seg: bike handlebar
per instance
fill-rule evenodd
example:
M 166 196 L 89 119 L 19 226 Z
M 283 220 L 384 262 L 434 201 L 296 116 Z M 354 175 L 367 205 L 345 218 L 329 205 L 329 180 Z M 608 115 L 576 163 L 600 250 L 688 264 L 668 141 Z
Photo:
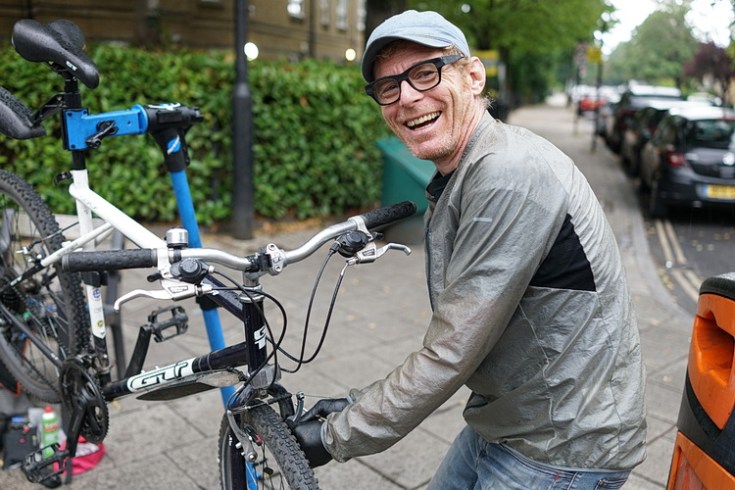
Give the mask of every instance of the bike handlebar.
M 83 272 L 126 269 L 135 268 L 145 268 L 156 267 L 157 263 L 157 251 L 154 249 L 131 249 L 126 250 L 91 252 L 83 252 L 68 254 L 62 258 L 62 270 L 73 272 Z
M 366 228 L 377 228 L 411 216 L 416 213 L 416 204 L 410 201 L 405 201 L 394 205 L 373 210 L 360 215 L 360 216 L 364 221 Z
M 198 259 L 246 272 L 257 272 L 266 271 L 272 274 L 278 274 L 288 264 L 300 261 L 309 256 L 328 241 L 344 233 L 352 230 L 382 227 L 411 216 L 417 211 L 414 202 L 406 201 L 394 205 L 370 211 L 361 215 L 350 217 L 346 221 L 329 226 L 318 233 L 298 248 L 290 251 L 284 251 L 271 244 L 258 254 L 247 257 L 239 257 L 224 251 L 204 248 L 178 249 L 166 250 L 164 256 L 172 263 L 188 258 Z M 77 252 L 63 256 L 61 262 L 62 270 L 68 272 L 97 271 L 157 267 L 159 255 L 158 249 L 135 249 L 127 250 L 88 252 Z M 263 255 L 268 255 L 270 260 L 265 261 L 261 260 Z

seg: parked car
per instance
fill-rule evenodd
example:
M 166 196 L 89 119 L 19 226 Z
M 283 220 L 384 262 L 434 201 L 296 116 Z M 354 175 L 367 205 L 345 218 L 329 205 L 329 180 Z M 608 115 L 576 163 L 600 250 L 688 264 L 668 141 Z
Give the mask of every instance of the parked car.
M 607 104 L 607 99 L 604 97 L 595 93 L 589 93 L 582 96 L 579 100 L 577 104 L 577 114 L 581 116 L 586 112 L 593 112 L 603 107 Z
M 700 207 L 706 204 L 735 204 L 735 142 L 733 136 L 735 129 L 735 114 L 733 110 L 716 107 L 695 105 L 672 108 L 661 121 L 651 139 L 642 150 L 640 164 L 641 189 L 648 192 L 648 209 L 652 217 L 663 217 L 671 205 L 682 205 Z
M 620 155 L 623 168 L 628 175 L 632 177 L 637 176 L 639 172 L 641 151 L 643 147 L 650 139 L 663 117 L 668 114 L 669 108 L 682 107 L 689 105 L 707 105 L 703 102 L 694 102 L 671 99 L 662 100 L 649 100 L 648 105 L 635 110 L 623 133 L 620 149 Z
M 614 153 L 619 153 L 621 148 L 623 133 L 630 124 L 637 109 L 650 105 L 653 101 L 660 100 L 683 100 L 681 93 L 678 89 L 671 87 L 664 87 L 636 84 L 629 87 L 622 95 L 611 116 L 607 118 L 604 137 L 607 145 Z
M 584 114 L 602 110 L 610 104 L 615 103 L 620 99 L 620 93 L 616 87 L 603 85 L 599 87 L 587 85 L 577 85 L 572 88 L 569 95 L 571 104 L 573 103 L 577 113 L 580 116 Z

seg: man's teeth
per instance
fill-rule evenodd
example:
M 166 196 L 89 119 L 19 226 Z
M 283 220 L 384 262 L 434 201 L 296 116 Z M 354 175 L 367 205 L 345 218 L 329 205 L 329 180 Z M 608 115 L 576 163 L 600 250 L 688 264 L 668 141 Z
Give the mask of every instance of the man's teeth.
M 413 120 L 409 121 L 406 123 L 409 128 L 413 128 L 420 125 L 428 122 L 440 116 L 440 112 L 436 112 L 429 114 L 425 115 Z

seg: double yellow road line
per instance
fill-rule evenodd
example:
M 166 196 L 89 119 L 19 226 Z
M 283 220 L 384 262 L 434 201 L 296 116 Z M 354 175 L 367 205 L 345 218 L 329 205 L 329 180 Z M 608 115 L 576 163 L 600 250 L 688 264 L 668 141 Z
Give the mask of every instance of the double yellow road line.
M 684 293 L 696 303 L 698 300 L 699 290 L 702 280 L 689 266 L 673 227 L 669 220 L 656 220 L 655 225 L 656 233 L 663 252 L 665 264 L 665 273 L 669 274 L 671 278 L 684 292 Z

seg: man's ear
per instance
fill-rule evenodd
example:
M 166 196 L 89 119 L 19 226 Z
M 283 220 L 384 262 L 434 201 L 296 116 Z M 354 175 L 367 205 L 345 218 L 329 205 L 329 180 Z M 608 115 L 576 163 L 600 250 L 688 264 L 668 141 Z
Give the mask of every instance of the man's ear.
M 469 74 L 471 78 L 471 92 L 477 95 L 482 93 L 486 82 L 486 72 L 485 67 L 482 62 L 478 57 L 472 57 L 470 61 L 470 67 Z

